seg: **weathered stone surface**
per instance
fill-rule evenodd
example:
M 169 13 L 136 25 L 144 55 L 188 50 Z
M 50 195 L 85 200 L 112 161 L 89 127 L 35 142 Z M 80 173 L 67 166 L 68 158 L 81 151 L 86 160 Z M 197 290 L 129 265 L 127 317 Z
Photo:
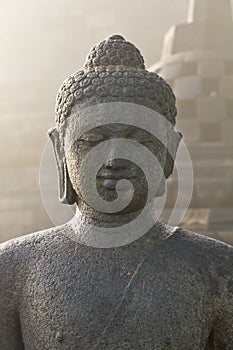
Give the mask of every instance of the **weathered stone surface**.
M 208 336 L 209 330 L 213 324 L 217 332 L 221 332 L 225 344 L 232 344 L 231 319 L 228 313 L 231 307 L 229 298 L 224 292 L 228 282 L 227 292 L 231 293 L 229 272 L 232 271 L 229 258 L 232 253 L 232 248 L 218 242 L 180 229 L 175 231 L 168 239 L 158 239 L 157 234 L 158 230 L 165 235 L 166 227 L 157 225 L 152 232 L 133 244 L 116 249 L 98 250 L 75 244 L 66 234 L 70 229 L 67 225 L 28 236 L 5 244 L 1 246 L 1 277 L 8 276 L 2 279 L 1 294 L 1 310 L 5 315 L 1 329 L 1 349 L 23 349 L 22 341 L 19 334 L 19 324 L 11 314 L 15 298 L 11 287 L 14 280 L 17 300 L 20 304 L 21 324 L 25 349 L 62 349 L 67 347 L 71 349 L 132 349 L 156 348 L 166 349 L 169 344 L 175 349 L 204 349 Z M 16 293 L 23 289 L 23 294 Z M 218 323 L 213 321 L 218 316 Z
M 128 137 L 129 125 L 114 123 L 92 129 L 92 133 L 68 138 L 80 116 L 78 112 L 87 106 L 110 102 L 130 102 L 147 107 L 161 114 L 171 126 L 171 150 L 175 156 L 181 137 L 174 128 L 176 120 L 175 98 L 171 89 L 162 78 L 145 70 L 141 54 L 133 45 L 117 34 L 93 48 L 83 71 L 74 74 L 65 80 L 58 94 L 56 108 L 56 118 L 57 126 L 49 131 L 56 156 L 59 178 L 59 198 L 62 203 L 78 205 L 75 218 L 63 225 L 13 240 L 0 245 L 0 350 L 55 350 L 64 349 L 123 350 L 167 349 L 186 350 L 233 349 L 233 300 L 232 279 L 233 247 L 179 228 L 173 228 L 156 221 L 143 236 L 127 244 L 102 248 L 88 245 L 93 231 L 101 227 L 107 229 L 104 239 L 108 240 L 113 228 L 126 227 L 144 208 L 148 194 L 145 175 L 130 161 L 112 156 L 101 167 L 95 179 L 97 189 L 104 199 L 110 202 L 115 199 L 117 181 L 125 179 L 130 180 L 134 188 L 134 195 L 128 206 L 116 213 L 103 212 L 90 205 L 83 193 L 84 185 L 81 180 L 88 178 L 88 174 L 83 175 L 80 169 L 87 154 L 104 140 Z M 149 149 L 158 160 L 164 175 L 155 196 L 163 196 L 165 181 L 172 173 L 174 162 L 164 146 L 144 130 L 130 125 L 130 137 Z M 116 153 L 111 141 L 111 156 Z M 126 231 L 126 235 L 134 233 Z

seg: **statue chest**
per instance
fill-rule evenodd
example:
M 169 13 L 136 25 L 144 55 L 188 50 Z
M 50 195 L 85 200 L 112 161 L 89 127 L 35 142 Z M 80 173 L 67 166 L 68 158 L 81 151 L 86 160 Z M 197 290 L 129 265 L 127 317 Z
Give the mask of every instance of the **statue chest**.
M 25 350 L 67 349 L 94 350 L 107 350 L 122 349 L 126 350 L 203 349 L 210 330 L 210 315 L 206 300 L 206 294 L 202 282 L 188 270 L 178 270 L 170 267 L 164 262 L 148 261 L 143 257 L 133 257 L 127 256 L 118 258 L 114 256 L 110 257 L 73 257 L 68 255 L 60 259 L 49 257 L 35 267 L 25 283 L 21 306 L 21 323 L 25 346 Z

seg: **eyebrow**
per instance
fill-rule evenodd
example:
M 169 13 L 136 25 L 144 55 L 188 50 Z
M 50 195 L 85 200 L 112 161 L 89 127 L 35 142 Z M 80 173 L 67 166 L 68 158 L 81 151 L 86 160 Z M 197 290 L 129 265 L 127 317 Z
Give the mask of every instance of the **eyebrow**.
M 118 130 L 117 131 L 121 128 L 123 128 L 123 132 L 128 136 L 135 133 L 142 131 L 141 129 L 136 127 L 132 125 L 127 124 L 113 123 L 115 124 L 110 126 L 106 125 L 102 125 L 101 128 L 103 132 L 114 132 L 113 128 L 116 126 L 118 126 Z
M 151 136 L 149 132 L 146 131 L 136 127 L 132 125 L 126 124 L 115 123 L 110 126 L 106 124 L 95 128 L 88 131 L 83 134 L 92 135 L 96 133 L 100 135 L 107 136 L 109 133 L 110 131 L 110 134 L 114 134 L 114 132 L 123 131 L 124 135 L 124 137 L 129 138 L 138 134 L 139 133 L 144 134 L 144 136 L 149 137 Z M 117 126 L 114 131 L 114 128 L 117 124 L 118 128 Z

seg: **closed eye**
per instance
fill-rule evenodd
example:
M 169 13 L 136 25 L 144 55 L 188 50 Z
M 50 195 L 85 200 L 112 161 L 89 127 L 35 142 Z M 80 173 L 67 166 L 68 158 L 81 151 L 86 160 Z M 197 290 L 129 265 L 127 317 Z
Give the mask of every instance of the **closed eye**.
M 153 144 L 154 141 L 152 140 L 144 140 L 139 142 L 142 144 Z
M 105 137 L 102 135 L 85 135 L 85 134 L 81 136 L 77 141 L 79 143 L 91 143 L 89 144 L 99 143 L 105 140 Z
M 148 144 L 146 145 L 150 144 L 153 144 L 153 140 L 143 140 L 137 139 L 133 139 L 132 140 L 136 142 L 134 143 L 141 144 Z

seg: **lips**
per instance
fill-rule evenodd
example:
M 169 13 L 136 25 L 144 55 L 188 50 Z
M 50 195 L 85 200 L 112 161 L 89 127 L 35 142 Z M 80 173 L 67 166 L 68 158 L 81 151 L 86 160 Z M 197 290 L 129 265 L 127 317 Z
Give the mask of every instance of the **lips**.
M 100 176 L 97 178 L 99 178 L 102 184 L 106 189 L 111 190 L 116 190 L 116 184 L 121 180 L 131 180 L 131 181 L 135 179 L 134 177 L 114 176 Z M 129 185 L 128 182 L 124 181 L 118 185 L 118 189 L 120 190 L 124 190 L 129 189 Z
M 120 180 L 125 179 L 130 179 L 134 177 L 130 176 L 125 173 L 119 173 L 107 172 L 105 173 L 99 174 L 98 176 L 99 178 L 108 179 Z
M 119 180 L 111 178 L 102 178 L 101 181 L 104 187 L 111 190 L 115 190 L 116 188 L 117 181 L 119 181 Z

